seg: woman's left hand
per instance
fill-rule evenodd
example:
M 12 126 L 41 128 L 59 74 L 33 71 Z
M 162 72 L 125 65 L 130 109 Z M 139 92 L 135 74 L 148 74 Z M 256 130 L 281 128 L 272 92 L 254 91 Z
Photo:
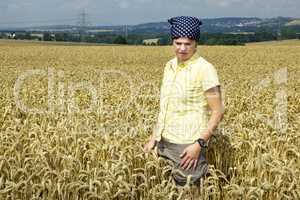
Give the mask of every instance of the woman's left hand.
M 184 149 L 182 154 L 180 156 L 182 159 L 180 165 L 184 170 L 187 170 L 193 167 L 193 170 L 195 170 L 197 166 L 198 160 L 200 154 L 201 148 L 201 147 L 197 142 L 188 146 Z

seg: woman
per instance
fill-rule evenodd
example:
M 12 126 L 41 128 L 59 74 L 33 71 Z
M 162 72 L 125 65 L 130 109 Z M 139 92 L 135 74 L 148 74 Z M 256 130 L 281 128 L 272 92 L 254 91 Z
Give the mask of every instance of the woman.
M 158 155 L 172 161 L 173 165 L 173 170 L 172 174 L 175 180 L 178 185 L 186 185 L 188 178 L 192 184 L 198 182 L 200 178 L 204 176 L 207 170 L 208 165 L 205 156 L 204 151 L 211 136 L 223 117 L 223 107 L 221 97 L 220 85 L 216 71 L 213 65 L 197 54 L 197 42 L 200 36 L 200 28 L 201 22 L 197 17 L 183 16 L 171 18 L 169 22 L 171 25 L 171 35 L 174 49 L 175 57 L 166 64 L 161 88 L 160 105 L 160 111 L 157 124 L 152 136 L 148 142 L 144 147 L 144 152 L 149 152 L 157 144 L 157 151 Z

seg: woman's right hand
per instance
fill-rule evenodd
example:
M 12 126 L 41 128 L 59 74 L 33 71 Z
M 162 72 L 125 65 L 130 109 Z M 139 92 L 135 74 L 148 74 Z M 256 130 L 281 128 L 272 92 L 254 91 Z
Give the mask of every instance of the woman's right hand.
M 155 146 L 155 141 L 156 143 L 155 138 L 151 137 L 149 141 L 147 141 L 149 142 L 145 144 L 143 150 L 145 153 L 149 153 Z

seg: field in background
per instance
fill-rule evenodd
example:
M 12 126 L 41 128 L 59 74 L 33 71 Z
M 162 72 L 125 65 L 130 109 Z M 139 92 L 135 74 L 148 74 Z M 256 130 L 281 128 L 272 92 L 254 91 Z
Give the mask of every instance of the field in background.
M 295 46 L 300 47 L 300 40 L 298 39 L 289 39 L 291 40 L 286 40 L 272 41 L 260 42 L 248 43 L 245 45 L 250 46 L 264 45 L 281 46 Z
M 55 41 L 48 41 L 30 40 L 22 40 L 4 39 L 0 39 L 0 46 L 7 46 L 7 45 L 11 46 L 15 46 L 26 45 L 33 46 L 37 45 L 39 46 L 46 45 L 51 46 L 49 45 L 62 46 L 117 46 L 116 44 L 112 44 L 96 43 L 78 42 L 73 42 Z
M 192 193 L 200 192 L 203 199 L 300 199 L 300 111 L 300 56 L 299 45 L 255 45 L 239 47 L 235 46 L 197 46 L 202 56 L 216 66 L 220 77 L 226 109 L 225 117 L 219 129 L 211 140 L 207 155 L 210 164 L 209 173 L 200 190 L 193 188 L 177 188 L 170 177 L 170 167 L 162 160 L 156 158 L 155 154 L 144 155 L 142 147 L 150 135 L 159 110 L 159 90 L 164 64 L 173 56 L 171 47 L 94 46 L 37 45 L 29 43 L 13 43 L 0 41 L 0 78 L 1 82 L 0 105 L 0 199 L 7 199 L 186 199 L 192 199 Z

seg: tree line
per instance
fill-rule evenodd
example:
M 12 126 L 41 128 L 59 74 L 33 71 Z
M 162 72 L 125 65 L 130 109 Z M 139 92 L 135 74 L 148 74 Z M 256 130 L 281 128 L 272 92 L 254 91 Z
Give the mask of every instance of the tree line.
M 36 36 L 36 34 L 32 34 L 28 32 L 24 33 L 15 33 L 14 39 L 20 39 L 52 41 L 79 42 L 95 43 L 112 44 L 142 45 L 145 39 L 154 38 L 159 38 L 158 42 L 151 45 L 167 45 L 171 44 L 171 40 L 169 34 L 130 34 L 126 36 L 119 34 L 108 33 L 86 34 L 63 33 L 54 33 L 44 32 L 41 37 Z M 277 40 L 290 39 L 300 38 L 300 30 L 299 26 L 295 27 L 283 27 L 279 32 L 275 32 L 270 29 L 266 28 L 258 28 L 255 32 L 249 33 L 206 33 L 207 32 L 201 33 L 199 44 L 202 45 L 244 45 L 245 43 Z M 0 38 L 8 38 L 4 33 L 0 33 Z

